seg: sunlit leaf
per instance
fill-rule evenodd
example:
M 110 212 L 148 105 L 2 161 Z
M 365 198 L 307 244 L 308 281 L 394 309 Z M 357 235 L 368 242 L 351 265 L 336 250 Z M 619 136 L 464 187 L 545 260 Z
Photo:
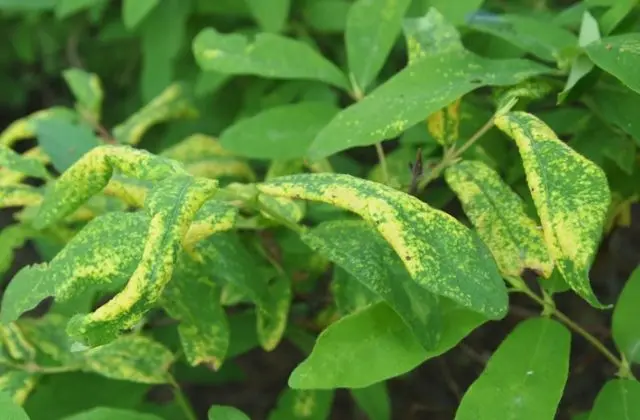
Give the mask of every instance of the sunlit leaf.
M 353 87 L 359 95 L 363 94 L 381 69 L 397 38 L 401 31 L 403 17 L 410 3 L 410 0 L 356 0 L 348 11 L 345 33 L 345 40 L 347 56 Z
M 310 356 L 293 370 L 289 380 L 289 387 L 300 389 L 363 388 L 408 372 L 428 359 L 439 356 L 449 350 L 474 329 L 484 323 L 486 319 L 474 312 L 466 310 L 446 299 L 442 299 L 439 307 L 442 326 L 442 335 L 437 347 L 430 351 L 425 350 L 399 316 L 386 303 L 381 302 L 342 318 L 331 325 L 320 334 Z
M 423 57 L 458 50 L 463 50 L 463 45 L 460 38 L 460 35 L 455 26 L 445 19 L 438 9 L 430 8 L 424 16 L 416 18 L 406 18 L 403 22 L 403 31 L 408 52 L 409 64 L 411 65 L 418 61 Z
M 585 50 L 589 57 L 596 65 L 614 76 L 631 89 L 640 94 L 640 80 L 638 79 L 636 70 L 640 64 L 640 33 L 629 33 L 625 34 L 607 37 L 586 46 Z
M 250 41 L 246 36 L 237 33 L 231 34 L 222 34 L 210 27 L 201 31 L 195 38 L 193 42 L 193 50 L 198 64 L 205 70 L 214 70 L 222 73 L 255 75 L 268 78 L 285 79 L 298 79 L 319 80 L 339 87 L 346 88 L 347 84 L 344 76 L 337 67 L 309 46 L 299 41 L 278 35 L 267 33 L 263 33 L 256 35 L 255 39 Z
M 513 418 L 554 419 L 562 395 L 569 371 L 570 333 L 563 325 L 546 318 L 532 318 L 521 323 L 514 329 L 493 354 L 481 376 L 472 384 L 465 394 L 456 413 L 456 420 L 474 419 L 473 420 L 500 418 L 506 413 Z
M 507 306 L 506 289 L 488 250 L 467 228 L 445 213 L 434 209 L 414 197 L 379 184 L 342 174 L 302 174 L 278 178 L 257 186 L 265 194 L 291 198 L 325 202 L 358 214 L 377 229 L 400 257 L 414 281 L 435 294 L 445 296 L 468 308 L 484 314 L 493 319 L 498 319 L 504 316 Z
M 562 275 L 574 291 L 594 306 L 602 307 L 591 288 L 588 276 L 588 272 L 601 238 L 610 201 L 610 192 L 606 177 L 602 169 L 580 155 L 560 140 L 552 130 L 536 117 L 521 111 L 516 111 L 497 117 L 495 121 L 495 125 L 515 140 L 522 158 L 530 191 L 540 218 L 549 253 Z
M 153 126 L 159 123 L 170 120 L 189 118 L 193 118 L 198 115 L 197 111 L 194 107 L 184 85 L 180 84 L 174 84 L 169 86 L 156 97 L 138 111 L 132 115 L 125 121 L 113 128 L 113 133 L 115 137 L 120 143 L 134 145 L 139 143 L 146 132 Z
M 4 391 L 0 391 L 0 410 L 3 414 L 8 420 L 29 420 L 30 418 L 21 406 L 15 402 L 13 400 L 9 394 Z
M 494 86 L 511 85 L 536 75 L 546 73 L 549 69 L 538 64 L 523 60 L 492 60 L 480 57 L 464 50 L 454 50 L 438 54 L 424 57 L 395 75 L 368 95 L 361 101 L 340 112 L 316 137 L 308 152 L 309 157 L 316 159 L 329 156 L 343 150 L 361 146 L 371 145 L 382 140 L 393 138 L 415 124 L 469 92 L 486 85 Z
M 479 161 L 462 161 L 448 168 L 445 172 L 445 179 L 461 201 L 465 211 L 476 228 L 480 237 L 488 246 L 497 262 L 501 272 L 506 275 L 519 277 L 526 267 L 535 270 L 547 277 L 551 275 L 553 263 L 548 254 L 542 233 L 535 222 L 526 213 L 523 200 L 501 179 L 498 173 Z
M 236 155 L 258 159 L 291 159 L 304 157 L 310 145 L 318 133 L 338 112 L 338 108 L 330 104 L 319 102 L 302 102 L 296 104 L 284 105 L 266 110 L 256 115 L 239 121 L 225 130 L 220 137 L 220 141 L 223 147 Z

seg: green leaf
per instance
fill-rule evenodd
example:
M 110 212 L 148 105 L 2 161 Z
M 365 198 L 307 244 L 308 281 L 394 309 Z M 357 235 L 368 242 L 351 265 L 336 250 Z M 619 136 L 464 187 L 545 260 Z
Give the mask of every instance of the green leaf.
M 621 131 L 614 128 L 605 122 L 597 118 L 592 117 L 583 128 L 577 131 L 569 144 L 572 148 L 600 167 L 605 167 L 608 158 L 613 162 L 621 169 L 628 174 L 632 174 L 635 166 L 635 156 L 636 144 L 631 138 Z M 607 142 L 602 142 L 603 137 L 607 139 Z
M 311 355 L 294 370 L 289 378 L 289 387 L 303 389 L 362 388 L 408 372 L 428 359 L 436 357 L 446 352 L 474 329 L 487 320 L 476 313 L 466 310 L 443 298 L 440 303 L 440 311 L 442 327 L 442 335 L 437 347 L 430 351 L 424 350 L 411 331 L 397 314 L 386 303 L 381 302 L 344 317 L 332 324 L 319 335 Z
M 132 409 L 143 400 L 150 386 L 132 382 L 109 379 L 92 373 L 76 372 L 49 375 L 46 381 L 41 382 L 35 391 L 25 403 L 25 409 L 35 419 L 48 419 L 57 420 L 78 412 L 91 410 L 95 407 L 101 407 L 108 406 L 113 408 Z M 74 392 L 67 391 L 74 388 Z
M 178 331 L 183 350 L 190 365 L 195 366 L 203 363 L 209 365 L 215 370 L 219 369 L 226 354 L 229 343 L 229 328 L 226 315 L 220 303 L 220 286 L 215 283 L 202 265 L 197 263 L 188 255 L 182 254 L 178 261 L 172 281 L 168 283 L 162 296 L 162 304 L 170 316 L 180 321 Z
M 238 33 L 230 34 L 221 34 L 211 27 L 201 31 L 195 38 L 193 42 L 193 51 L 200 67 L 205 70 L 212 70 L 228 74 L 244 74 L 279 79 L 300 79 L 319 80 L 343 88 L 347 88 L 345 77 L 335 65 L 323 57 L 309 46 L 299 41 L 278 35 L 267 33 L 261 33 L 256 36 L 252 43 L 245 36 Z
M 34 0 L 27 2 L 22 1 L 24 0 L 0 0 L 0 8 L 4 10 L 11 11 L 34 11 L 52 9 L 54 8 L 58 0 Z
M 401 30 L 403 17 L 410 3 L 410 0 L 357 0 L 350 8 L 347 18 L 345 34 L 346 51 L 350 72 L 350 76 L 354 91 L 359 95 L 363 95 L 367 88 L 375 79 L 385 62 Z
M 594 403 L 591 413 L 588 418 L 590 420 L 605 420 L 612 419 L 631 420 L 636 418 L 640 418 L 640 405 L 638 402 L 640 398 L 640 383 L 636 381 L 624 379 L 612 379 L 605 384 L 598 394 Z
M 36 136 L 36 129 L 39 121 L 48 120 L 60 120 L 69 122 L 76 120 L 77 116 L 76 112 L 68 108 L 60 107 L 54 107 L 48 109 L 37 111 L 25 117 L 11 123 L 8 127 L 4 129 L 0 135 L 0 144 L 9 147 L 21 140 L 27 139 Z
M 237 155 L 257 159 L 292 159 L 304 157 L 310 144 L 318 133 L 337 113 L 339 109 L 330 104 L 319 102 L 302 102 L 295 104 L 285 105 L 269 109 L 251 117 L 241 120 L 224 131 L 220 137 L 220 142 L 225 149 Z
M 596 65 L 614 76 L 631 89 L 640 94 L 640 80 L 638 79 L 636 70 L 640 64 L 640 33 L 629 33 L 627 34 L 607 37 L 586 46 L 585 50 L 589 57 Z
M 115 419 L 122 420 L 162 420 L 162 418 L 152 414 L 143 413 L 131 410 L 106 407 L 97 407 L 86 411 L 75 414 L 64 419 L 65 420 L 111 420 Z
M 191 99 L 186 91 L 186 87 L 181 84 L 174 84 L 166 88 L 166 89 L 137 112 L 132 115 L 125 121 L 114 127 L 113 132 L 115 137 L 119 142 L 124 144 L 135 145 L 139 143 L 146 132 L 153 126 L 159 123 L 171 120 L 196 117 L 198 113 L 191 103 Z
M 3 391 L 0 391 L 0 410 L 3 414 L 3 417 L 7 420 L 29 420 L 30 418 L 27 414 L 22 407 L 13 401 L 10 395 Z
M 392 418 L 391 407 L 391 403 L 387 388 L 384 382 L 381 382 L 365 388 L 354 389 L 350 390 L 353 397 L 358 405 L 367 415 L 370 420 L 387 420 Z
M 24 312 L 31 309 L 48 296 L 55 296 L 57 301 L 63 302 L 84 293 L 90 293 L 94 287 L 107 288 L 112 285 L 124 284 L 133 272 L 142 255 L 142 249 L 149 219 L 140 213 L 126 213 L 114 212 L 99 217 L 91 221 L 67 243 L 64 249 L 48 264 L 40 264 L 23 267 L 10 282 L 4 294 L 0 311 L 0 318 L 4 324 L 14 321 Z
M 618 348 L 631 363 L 640 363 L 640 332 L 637 327 L 637 320 L 640 313 L 637 302 L 640 297 L 640 268 L 636 268 L 627 281 L 619 297 L 614 310 L 612 320 L 612 335 Z
M 43 163 L 36 159 L 24 156 L 17 153 L 8 147 L 0 144 L 0 168 L 2 168 L 2 172 L 9 170 L 16 171 L 28 176 L 46 179 L 48 175 L 47 169 Z
M 316 137 L 308 152 L 310 158 L 319 159 L 349 148 L 371 145 L 382 140 L 393 138 L 420 121 L 467 93 L 486 85 L 512 85 L 533 76 L 548 72 L 547 68 L 529 61 L 521 60 L 492 60 L 480 57 L 463 50 L 456 50 L 423 58 L 398 73 L 359 102 L 340 112 Z
M 102 190 L 108 183 L 115 170 L 126 176 L 152 182 L 159 181 L 174 174 L 185 173 L 184 168 L 177 162 L 126 146 L 116 146 L 106 145 L 94 148 L 83 156 L 63 173 L 47 190 L 42 204 L 36 216 L 33 227 L 40 229 L 47 227 L 70 214 L 90 198 Z
M 336 306 L 338 311 L 341 315 L 347 315 L 351 313 L 356 312 L 372 304 L 382 301 L 381 297 L 366 286 L 344 269 L 339 266 L 334 266 L 332 280 L 330 288 Z
M 550 319 L 544 318 L 532 318 L 519 324 L 495 351 L 482 374 L 470 387 L 465 394 L 456 413 L 456 420 L 474 419 L 472 420 L 494 419 L 508 413 L 511 418 L 554 419 L 568 377 L 571 333 L 562 325 Z
M 100 80 L 96 74 L 87 72 L 80 69 L 73 68 L 63 71 L 63 77 L 76 98 L 76 106 L 81 115 L 88 116 L 93 122 L 98 122 L 100 119 L 103 96 L 104 96 Z
M 324 223 L 304 234 L 302 238 L 311 248 L 316 250 L 344 269 L 371 291 L 382 298 L 403 320 L 411 329 L 426 350 L 435 347 L 440 337 L 439 312 L 435 296 L 412 280 L 399 258 L 374 228 L 361 221 L 334 221 Z
M 268 420 L 296 420 L 300 419 L 317 420 L 324 420 L 328 418 L 330 414 L 334 396 L 334 391 L 306 390 L 296 390 L 285 388 L 284 392 L 279 397 L 276 408 L 269 413 Z
M 525 268 L 533 269 L 541 273 L 547 278 L 551 275 L 554 262 L 550 259 L 542 233 L 537 227 L 537 223 L 526 214 L 524 202 L 501 178 L 499 174 L 480 161 L 462 161 L 448 168 L 445 172 L 445 179 L 462 203 L 465 212 L 477 230 L 479 236 L 487 244 L 500 268 L 501 273 L 507 276 L 519 277 Z
M 416 198 L 383 185 L 342 174 L 325 174 L 304 174 L 281 177 L 266 183 L 258 185 L 258 189 L 264 194 L 291 198 L 325 202 L 358 214 L 377 229 L 400 257 L 414 281 L 434 294 L 448 297 L 464 306 L 494 319 L 501 319 L 507 311 L 507 299 L 506 288 L 488 251 L 482 242 L 465 227 L 450 216 L 441 211 L 432 208 Z
M 208 420 L 251 420 L 248 416 L 238 409 L 234 407 L 228 406 L 212 405 L 208 412 Z
M 468 16 L 478 9 L 482 4 L 484 0 L 457 0 L 453 2 L 446 0 L 426 0 L 426 4 L 432 8 L 434 8 L 440 12 L 446 19 L 448 21 L 455 25 L 460 25 L 466 23 Z
M 160 0 L 124 0 L 122 4 L 122 17 L 125 27 L 132 29 L 136 27 L 158 4 Z
M 4 326 L 0 326 L 0 342 L 3 348 L 12 359 L 23 362 L 29 362 L 35 360 L 35 348 L 27 341 L 19 327 L 14 323 Z
M 529 188 L 542 225 L 544 236 L 550 255 L 562 275 L 574 291 L 595 307 L 602 307 L 590 286 L 588 272 L 601 238 L 610 202 L 610 192 L 606 177 L 602 169 L 573 150 L 559 139 L 551 129 L 536 117 L 521 111 L 516 111 L 495 118 L 496 126 L 515 140 L 522 158 Z
M 594 66 L 592 61 L 583 53 L 579 53 L 573 60 L 567 81 L 563 90 L 559 95 L 559 100 L 564 100 L 572 88 L 585 76 L 592 70 Z M 593 42 L 597 41 L 601 38 L 597 20 L 587 11 L 583 11 L 578 43 L 579 47 L 584 47 Z
M 150 220 L 144 243 L 144 249 L 139 263 L 125 287 L 113 298 L 90 314 L 74 316 L 69 323 L 68 330 L 71 336 L 80 336 L 91 345 L 107 343 L 112 340 L 123 330 L 131 328 L 138 323 L 159 299 L 166 285 L 171 279 L 180 248 L 189 227 L 201 206 L 216 193 L 217 181 L 181 174 L 167 178 L 155 186 L 145 201 L 145 211 Z
M 35 236 L 35 232 L 28 226 L 21 224 L 15 224 L 3 228 L 0 232 L 0 277 L 10 268 L 14 258 L 14 251 L 24 246 L 25 242 Z
M 640 94 L 623 88 L 625 90 L 604 89 L 595 88 L 591 92 L 594 107 L 601 113 L 602 117 L 631 136 L 635 141 L 636 145 L 640 146 L 640 121 L 636 116 L 635 110 L 640 108 Z
M 62 19 L 72 15 L 82 10 L 90 8 L 104 1 L 105 0 L 59 0 L 56 6 L 55 13 L 57 18 Z
M 501 38 L 534 55 L 545 61 L 557 62 L 563 50 L 577 45 L 577 40 L 574 34 L 549 20 L 523 15 L 506 14 L 502 15 L 485 17 L 485 15 L 476 14 L 469 21 L 468 26 L 476 30 L 488 33 Z
M 292 297 L 291 281 L 285 274 L 276 274 L 269 287 L 269 291 L 267 299 L 262 308 L 258 316 L 257 332 L 259 341 L 263 349 L 270 351 L 276 348 L 283 336 L 286 329 Z
M 38 121 L 36 130 L 40 147 L 50 156 L 52 165 L 60 172 L 63 172 L 91 150 L 101 145 L 100 141 L 91 128 L 85 125 L 79 125 L 64 121 L 51 119 Z
M 171 352 L 160 344 L 148 338 L 141 336 L 128 335 L 119 338 L 107 344 L 82 352 L 83 360 L 83 370 L 96 373 L 108 378 L 148 384 L 161 384 L 170 382 L 168 370 L 174 358 Z
M 417 61 L 426 56 L 434 55 L 451 51 L 462 51 L 464 47 L 461 41 L 459 33 L 455 27 L 445 19 L 438 9 L 430 8 L 424 16 L 416 18 L 406 18 L 403 22 L 403 30 L 409 57 L 409 65 L 413 64 Z
M 302 14 L 306 23 L 312 28 L 320 32 L 337 33 L 344 32 L 346 26 L 347 16 L 352 3 L 348 0 L 324 0 L 322 1 L 308 1 L 303 3 Z
M 251 13 L 261 28 L 266 32 L 280 32 L 284 28 L 289 12 L 291 0 L 245 0 Z

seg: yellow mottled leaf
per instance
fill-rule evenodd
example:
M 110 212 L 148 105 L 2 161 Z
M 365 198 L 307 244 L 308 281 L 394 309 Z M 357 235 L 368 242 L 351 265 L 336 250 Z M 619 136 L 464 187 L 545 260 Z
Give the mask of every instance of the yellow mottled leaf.
M 36 125 L 38 121 L 49 120 L 58 120 L 71 121 L 77 118 L 76 114 L 72 109 L 61 107 L 54 107 L 48 109 L 37 111 L 24 118 L 15 121 L 8 126 L 0 135 L 0 144 L 10 147 L 17 142 L 29 138 L 35 137 L 36 133 Z
M 9 185 L 7 186 L 0 186 L 0 208 L 9 207 L 21 207 L 37 205 L 41 203 L 43 197 L 41 192 L 36 188 L 26 185 Z
M 536 270 L 548 278 L 553 270 L 553 263 L 549 256 L 542 233 L 534 221 L 526 214 L 523 200 L 504 183 L 498 173 L 480 161 L 462 161 L 448 168 L 445 172 L 446 181 L 462 202 L 463 208 L 476 228 L 480 237 L 489 247 L 502 273 L 507 276 L 520 276 L 525 268 Z
M 216 193 L 218 181 L 192 177 L 186 173 L 172 176 L 161 182 L 152 190 L 145 204 L 145 210 L 150 218 L 149 225 L 140 261 L 124 289 L 113 298 L 95 311 L 86 315 L 76 315 L 69 323 L 68 330 L 72 336 L 81 336 L 90 343 L 101 344 L 112 340 L 123 330 L 133 327 L 158 300 L 170 279 L 185 236 L 191 223 L 204 203 Z
M 28 342 L 19 328 L 14 322 L 5 326 L 0 326 L 0 337 L 3 347 L 12 359 L 24 362 L 33 360 L 35 357 L 35 350 L 32 345 Z
M 49 226 L 72 212 L 88 199 L 102 190 L 108 183 L 114 171 L 130 177 L 150 181 L 158 181 L 173 174 L 184 173 L 184 169 L 178 162 L 157 156 L 145 151 L 139 150 L 126 146 L 103 145 L 95 148 L 84 155 L 62 174 L 58 180 L 47 190 L 44 200 L 34 222 L 34 227 L 41 228 Z
M 459 110 L 461 98 L 458 99 L 441 109 L 430 115 L 427 120 L 428 130 L 437 142 L 444 146 L 450 146 L 457 140 L 459 133 L 459 129 L 460 115 Z
M 563 277 L 574 291 L 594 306 L 602 307 L 591 288 L 588 275 L 591 264 L 596 252 L 602 235 L 611 197 L 607 179 L 602 169 L 576 152 L 560 140 L 550 128 L 536 117 L 525 112 L 520 111 L 504 114 L 495 119 L 495 125 L 515 140 L 522 158 L 529 188 L 543 228 L 544 237 L 551 256 Z
M 506 288 L 498 272 L 497 267 L 485 245 L 464 226 L 448 214 L 432 208 L 417 198 L 383 185 L 344 174 L 302 174 L 278 178 L 257 186 L 262 193 L 277 196 L 326 202 L 358 214 L 377 229 L 400 257 L 414 281 L 436 294 L 448 297 L 466 307 L 495 319 L 503 317 L 507 308 L 507 297 Z
M 34 389 L 39 379 L 39 375 L 20 370 L 4 370 L 0 367 L 0 391 L 5 392 L 12 397 L 12 399 L 16 404 L 20 405 L 24 404 L 30 394 Z

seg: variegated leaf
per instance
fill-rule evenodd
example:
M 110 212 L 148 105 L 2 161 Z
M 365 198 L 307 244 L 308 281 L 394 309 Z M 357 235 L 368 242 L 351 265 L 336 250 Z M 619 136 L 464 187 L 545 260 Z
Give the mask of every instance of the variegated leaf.
M 34 223 L 34 227 L 39 228 L 47 227 L 69 214 L 83 203 L 103 189 L 108 183 L 115 170 L 127 176 L 149 181 L 158 181 L 171 175 L 185 172 L 184 168 L 177 162 L 157 156 L 145 151 L 137 150 L 127 146 L 116 146 L 106 145 L 92 149 L 61 175 L 59 179 L 47 190 L 44 200 Z
M 39 375 L 21 370 L 5 369 L 0 365 L 0 392 L 4 392 L 10 395 L 15 403 L 21 405 L 23 404 L 34 389 L 39 379 Z
M 14 323 L 10 324 L 0 326 L 0 341 L 2 344 L 4 351 L 14 360 L 22 362 L 27 362 L 32 361 L 35 357 L 35 348 L 27 341 L 19 327 Z
M 432 208 L 414 197 L 383 185 L 342 174 L 301 174 L 279 178 L 257 186 L 262 193 L 276 196 L 325 202 L 356 213 L 373 225 L 392 246 L 415 281 L 435 294 L 449 297 L 463 306 L 484 314 L 491 319 L 503 318 L 507 309 L 507 297 L 506 288 L 498 272 L 497 267 L 485 245 L 469 230 L 448 214 Z
M 459 108 L 461 100 L 459 97 L 458 99 L 432 114 L 428 117 L 427 122 L 428 129 L 431 135 L 435 138 L 437 142 L 443 146 L 449 146 L 455 143 L 458 138 L 458 129 L 460 121 Z
M 445 172 L 445 180 L 460 199 L 467 215 L 476 228 L 479 235 L 491 251 L 502 273 L 507 276 L 520 276 L 525 268 L 536 270 L 548 278 L 553 270 L 553 263 L 549 256 L 543 236 L 536 223 L 526 214 L 524 202 L 500 177 L 498 173 L 480 161 L 462 161 L 448 168 Z
M 15 152 L 10 148 L 0 144 L 0 178 L 3 178 L 3 175 L 9 171 L 16 171 L 28 176 L 40 178 L 48 178 L 48 173 L 44 165 L 39 160 L 23 156 Z
M 595 307 L 602 307 L 590 286 L 588 274 L 602 235 L 611 198 L 607 179 L 602 169 L 573 150 L 559 139 L 551 129 L 535 116 L 521 111 L 515 111 L 500 116 L 495 119 L 495 125 L 515 140 L 522 158 L 529 188 L 542 224 L 544 236 L 550 255 L 564 278 L 574 291 Z
M 38 121 L 49 120 L 55 120 L 72 121 L 77 118 L 77 113 L 68 108 L 62 107 L 55 107 L 38 111 L 33 113 L 26 117 L 13 122 L 0 134 L 0 144 L 9 147 L 21 140 L 35 137 L 36 133 L 36 125 Z
M 182 243 L 189 227 L 203 203 L 213 196 L 217 188 L 217 181 L 193 177 L 187 174 L 178 174 L 170 177 L 159 183 L 151 192 L 145 203 L 145 210 L 150 220 L 140 261 L 124 289 L 108 302 L 92 313 L 85 315 L 77 315 L 70 320 L 68 328 L 71 335 L 81 336 L 90 343 L 99 344 L 111 341 L 123 330 L 133 327 L 155 303 L 160 298 L 165 286 L 171 278 L 174 266 Z
M 11 207 L 33 206 L 41 203 L 43 198 L 42 193 L 35 187 L 20 184 L 18 185 L 0 186 L 0 208 Z

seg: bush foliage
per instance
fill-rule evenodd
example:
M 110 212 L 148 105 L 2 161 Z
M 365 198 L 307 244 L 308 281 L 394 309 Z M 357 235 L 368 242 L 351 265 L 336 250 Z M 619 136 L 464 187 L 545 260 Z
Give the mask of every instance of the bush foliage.
M 0 207 L 12 209 L 13 220 L 0 231 L 0 271 L 9 273 L 16 249 L 33 245 L 40 258 L 9 275 L 0 308 L 0 412 L 14 419 L 194 419 L 206 414 L 194 409 L 181 384 L 196 381 L 224 384 L 238 380 L 237 357 L 257 348 L 270 353 L 288 340 L 304 355 L 266 417 L 270 419 L 329 419 L 337 389 L 346 388 L 368 419 L 389 419 L 392 413 L 386 380 L 402 376 L 453 349 L 472 332 L 507 318 L 511 300 L 525 295 L 539 310 L 510 328 L 447 419 L 554 419 L 572 367 L 572 336 L 587 340 L 613 368 L 581 420 L 640 418 L 640 388 L 632 369 L 640 360 L 640 270 L 635 270 L 615 300 L 602 298 L 588 276 L 602 242 L 614 229 L 631 224 L 630 211 L 639 194 L 640 95 L 640 8 L 635 0 L 532 1 L 343 0 L 0 0 L 3 31 L 11 43 L 0 57 L 1 104 L 17 117 L 0 132 Z M 612 348 L 559 310 L 555 300 L 574 295 L 596 313 L 611 313 Z M 207 406 L 209 419 L 245 419 L 238 406 Z M 143 396 L 164 384 L 174 393 L 165 406 L 147 402 Z

